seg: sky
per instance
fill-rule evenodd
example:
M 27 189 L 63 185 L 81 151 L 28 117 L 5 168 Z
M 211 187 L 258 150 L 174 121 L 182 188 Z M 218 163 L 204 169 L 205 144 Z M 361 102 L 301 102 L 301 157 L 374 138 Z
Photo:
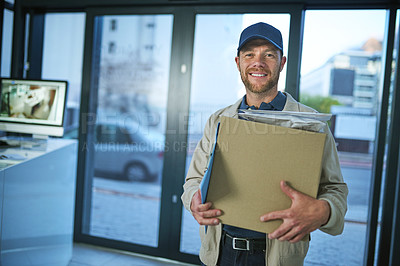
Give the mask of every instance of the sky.
M 372 37 L 382 41 L 384 36 L 386 16 L 386 11 L 382 10 L 352 10 L 350 11 L 306 11 L 302 60 L 302 66 L 301 73 L 305 74 L 322 65 L 331 57 L 336 54 L 352 48 L 357 48 L 362 46 L 365 41 Z

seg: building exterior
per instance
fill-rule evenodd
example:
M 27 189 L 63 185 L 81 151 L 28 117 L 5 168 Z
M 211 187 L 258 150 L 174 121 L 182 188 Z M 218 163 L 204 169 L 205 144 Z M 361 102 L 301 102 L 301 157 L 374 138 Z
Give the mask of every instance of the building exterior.
M 372 115 L 372 109 L 366 108 L 358 108 L 342 106 L 332 106 L 331 111 L 334 115 L 332 119 L 331 128 L 336 140 L 338 150 L 343 151 L 357 153 L 373 153 L 375 135 L 377 119 L 376 115 Z
M 332 106 L 331 112 L 333 116 L 332 131 L 338 143 L 338 150 L 343 151 L 369 153 L 372 152 L 373 143 L 375 138 L 376 118 L 380 100 L 376 95 L 380 95 L 379 77 L 381 70 L 381 47 L 380 42 L 374 39 L 370 39 L 365 43 L 361 49 L 343 52 L 332 57 L 321 67 L 305 75 L 301 79 L 301 92 L 312 96 L 317 95 L 327 97 L 332 97 L 340 102 L 340 106 Z

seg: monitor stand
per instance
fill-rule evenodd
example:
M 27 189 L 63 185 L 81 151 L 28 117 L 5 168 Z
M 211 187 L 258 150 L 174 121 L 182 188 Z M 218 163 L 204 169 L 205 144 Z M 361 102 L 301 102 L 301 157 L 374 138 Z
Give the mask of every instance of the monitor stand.
M 21 139 L 21 141 L 20 145 L 22 148 L 33 149 L 33 148 L 37 149 L 46 148 L 47 146 L 48 139 L 48 135 L 38 135 L 34 134 L 33 133 L 32 138 L 27 138 Z
M 0 139 L 0 142 L 4 143 L 3 147 L 0 147 L 1 148 L 18 148 L 27 149 L 44 150 L 47 148 L 48 136 L 44 135 L 32 135 L 32 137 L 22 136 L 8 136 Z
M 48 135 L 43 135 L 33 134 L 32 137 L 32 139 L 37 140 L 45 140 L 47 141 L 49 137 Z

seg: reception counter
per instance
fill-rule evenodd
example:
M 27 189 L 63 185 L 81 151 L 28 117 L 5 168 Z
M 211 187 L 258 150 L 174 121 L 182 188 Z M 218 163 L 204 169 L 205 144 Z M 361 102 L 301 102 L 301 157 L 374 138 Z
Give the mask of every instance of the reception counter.
M 1 216 L 0 225 L 0 247 L 1 251 L 0 258 L 0 266 L 15 265 L 19 266 L 30 265 L 68 265 L 72 255 L 73 222 L 74 212 L 77 156 L 77 144 L 76 140 L 50 139 L 39 145 L 24 145 L 12 148 L 0 149 L 0 212 Z

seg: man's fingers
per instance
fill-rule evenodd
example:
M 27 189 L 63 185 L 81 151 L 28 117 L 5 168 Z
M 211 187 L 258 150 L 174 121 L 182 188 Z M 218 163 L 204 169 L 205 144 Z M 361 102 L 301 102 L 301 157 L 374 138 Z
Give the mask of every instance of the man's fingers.
M 287 226 L 288 225 L 284 223 L 275 230 L 275 231 L 267 235 L 269 239 L 274 239 L 278 238 L 278 239 L 282 237 L 286 234 L 291 230 L 291 227 Z
M 282 180 L 280 183 L 281 190 L 292 200 L 294 200 L 295 193 L 297 192 L 297 191 L 289 186 L 286 182 Z
M 292 241 L 298 237 L 300 232 L 295 228 L 289 228 L 289 229 L 286 233 L 281 235 L 281 236 L 275 238 L 277 238 L 281 241 Z
M 212 218 L 217 217 L 221 215 L 221 211 L 216 209 L 214 211 L 214 209 L 212 210 L 204 211 L 196 213 L 198 214 L 198 215 L 204 218 Z
M 193 196 L 190 207 L 193 216 L 197 222 L 201 225 L 216 225 L 220 223 L 220 221 L 217 217 L 221 215 L 222 211 L 218 209 L 211 209 L 213 203 L 209 202 L 202 204 L 201 201 L 201 192 L 199 189 Z
M 215 225 L 219 224 L 220 220 L 217 218 L 216 217 L 220 216 L 222 214 L 221 210 L 216 209 L 212 209 L 214 210 L 211 210 L 200 212 L 193 213 L 194 217 L 200 225 Z
M 284 222 L 276 230 L 267 236 L 271 239 L 277 239 L 283 241 L 287 241 L 294 243 L 302 240 L 306 235 L 319 228 L 322 224 L 326 224 L 328 222 L 330 214 L 330 206 L 328 202 L 322 200 L 318 200 L 300 192 L 289 186 L 285 181 L 281 181 L 280 184 L 281 190 L 291 199 L 292 203 L 290 208 L 285 210 L 270 212 L 260 217 L 261 222 L 265 222 L 280 219 Z
M 298 242 L 302 240 L 306 234 L 304 233 L 300 233 L 296 232 L 293 230 L 290 231 L 284 235 L 278 238 L 276 238 L 280 241 L 289 241 L 290 243 L 294 243 Z
M 283 210 L 281 211 L 276 211 L 268 213 L 260 217 L 260 220 L 263 222 L 271 221 L 272 220 L 283 219 L 287 217 L 287 210 Z
M 213 203 L 207 202 L 209 203 L 201 204 L 197 205 L 197 207 L 195 209 L 196 212 L 202 212 L 207 211 L 211 208 L 212 204 Z
M 220 220 L 216 218 L 212 219 L 208 218 L 208 219 L 203 218 L 194 216 L 197 222 L 201 225 L 218 225 L 220 222 Z

